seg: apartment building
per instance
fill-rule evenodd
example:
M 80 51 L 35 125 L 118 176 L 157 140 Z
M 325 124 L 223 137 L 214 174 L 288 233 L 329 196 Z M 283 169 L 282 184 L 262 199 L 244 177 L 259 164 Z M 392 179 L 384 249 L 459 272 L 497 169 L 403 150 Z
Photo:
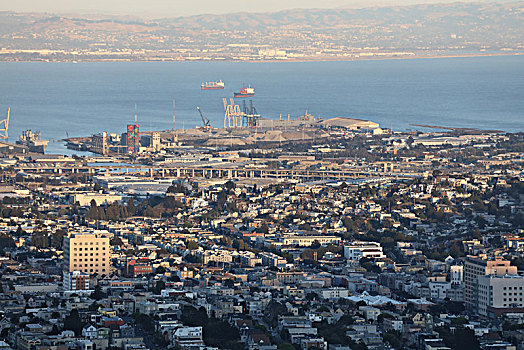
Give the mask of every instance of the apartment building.
M 153 272 L 153 268 L 151 264 L 146 260 L 141 260 L 133 259 L 129 261 L 128 261 L 126 265 L 126 276 L 133 277 L 135 277 L 150 274 Z
M 64 290 L 69 291 L 86 290 L 90 290 L 90 275 L 79 271 L 74 271 L 70 272 L 64 272 L 64 277 L 63 282 Z
M 350 245 L 344 246 L 344 255 L 346 259 L 353 260 L 359 260 L 364 257 L 369 258 L 383 258 L 387 257 L 383 254 L 383 250 L 380 243 L 374 242 L 355 242 Z
M 64 239 L 64 261 L 63 268 L 65 273 L 75 271 L 79 271 L 88 274 L 108 275 L 110 272 L 110 239 L 108 234 L 100 233 L 74 233 Z
M 283 258 L 273 253 L 267 252 L 263 252 L 259 253 L 259 256 L 262 260 L 262 264 L 266 266 L 271 266 L 276 267 L 285 265 L 287 263 L 286 259 Z
M 523 294 L 524 280 L 524 276 L 514 275 L 488 275 L 477 277 L 478 297 L 478 306 L 477 310 L 479 315 L 485 316 L 496 317 L 505 312 L 524 312 L 524 298 Z
M 490 275 L 504 275 L 508 274 L 517 275 L 517 266 L 511 266 L 509 261 L 506 261 L 501 258 L 489 259 L 479 256 L 467 256 L 464 265 L 464 279 L 465 291 L 464 296 L 466 309 L 474 313 L 478 312 L 477 308 L 479 303 L 478 294 L 478 277 Z

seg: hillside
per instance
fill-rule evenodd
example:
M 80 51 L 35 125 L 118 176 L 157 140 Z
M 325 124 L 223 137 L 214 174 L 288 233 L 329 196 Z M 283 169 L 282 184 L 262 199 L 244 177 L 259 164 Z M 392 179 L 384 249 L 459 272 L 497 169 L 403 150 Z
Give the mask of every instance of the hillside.
M 217 57 L 228 59 L 241 55 L 258 55 L 260 50 L 272 49 L 283 50 L 304 56 L 315 54 L 328 55 L 348 55 L 365 47 L 383 51 L 438 52 L 524 50 L 524 1 L 504 4 L 461 3 L 396 7 L 379 7 L 359 9 L 333 9 L 289 10 L 272 13 L 240 13 L 224 15 L 206 15 L 148 20 L 127 17 L 89 16 L 58 16 L 50 14 L 36 14 L 4 12 L 0 13 L 0 46 L 8 50 L 1 56 L 7 59 L 12 58 L 12 50 L 58 50 L 54 57 L 75 50 L 84 54 L 88 52 L 99 55 L 109 53 L 114 56 L 116 52 L 133 60 L 137 53 L 174 57 L 181 57 L 186 53 L 212 58 Z

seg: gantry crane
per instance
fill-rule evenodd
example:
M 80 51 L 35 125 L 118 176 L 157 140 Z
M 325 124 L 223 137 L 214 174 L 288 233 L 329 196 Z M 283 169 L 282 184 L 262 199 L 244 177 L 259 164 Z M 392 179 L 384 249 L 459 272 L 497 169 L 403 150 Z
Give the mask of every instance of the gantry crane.
M 235 103 L 233 98 L 230 98 L 230 102 L 228 103 L 227 99 L 223 97 L 223 102 L 225 111 L 224 122 L 224 129 L 234 128 L 238 128 L 242 127 L 244 113 L 240 110 L 240 106 Z
M 8 132 L 10 116 L 10 108 L 8 108 L 6 118 L 0 121 L 0 139 L 8 139 Z
M 253 127 L 257 126 L 258 122 L 258 121 L 261 117 L 254 106 L 252 100 L 249 101 L 250 104 L 249 107 L 246 105 L 246 101 L 244 99 L 243 104 L 243 126 L 246 127 Z

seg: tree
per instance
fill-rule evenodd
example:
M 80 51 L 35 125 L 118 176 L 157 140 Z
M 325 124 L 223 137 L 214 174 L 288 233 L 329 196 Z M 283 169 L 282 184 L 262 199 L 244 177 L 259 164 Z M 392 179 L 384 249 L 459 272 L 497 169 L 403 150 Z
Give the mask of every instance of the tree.
M 280 350 L 295 350 L 295 348 L 292 344 L 288 343 L 282 343 L 278 345 L 277 349 Z
M 455 243 L 454 241 L 450 250 L 450 254 L 453 258 L 457 258 L 463 255 L 461 251 L 460 247 L 457 243 L 455 240 Z
M 183 324 L 186 324 L 191 327 L 200 326 L 204 326 L 207 320 L 207 313 L 203 308 L 197 309 L 193 307 L 189 306 L 183 306 L 182 309 L 181 320 Z
M 227 195 L 226 191 L 221 191 L 220 193 L 219 191 L 217 198 L 216 207 L 219 212 L 221 212 L 224 210 L 227 199 Z
M 128 201 L 127 204 L 127 211 L 130 216 L 133 216 L 136 212 L 136 210 L 134 200 L 132 196 Z
M 449 301 L 444 304 L 444 306 L 446 309 L 448 313 L 456 315 L 462 313 L 465 309 L 464 304 L 461 302 L 457 302 Z
M 318 240 L 314 240 L 311 246 L 312 249 L 317 249 L 321 247 L 321 245 L 319 241 Z
M 153 290 L 155 294 L 159 295 L 164 288 L 165 290 L 166 285 L 164 281 L 160 280 L 158 280 Z
M 345 329 L 342 325 L 338 323 L 334 324 L 328 324 L 326 320 L 322 320 L 324 321 L 315 324 L 319 335 L 323 337 L 329 344 L 335 344 L 348 345 L 350 340 L 345 334 Z
M 39 248 L 48 248 L 50 244 L 49 239 L 48 233 L 45 231 L 36 231 L 38 232 L 34 232 L 31 238 L 31 244 L 36 247 Z
M 54 324 L 51 331 L 45 334 L 50 335 L 56 335 L 60 334 L 59 330 L 56 324 Z
M 167 189 L 167 193 L 180 193 L 185 195 L 189 194 L 187 187 L 180 183 L 176 183 L 172 185 Z
M 182 309 L 181 321 L 191 327 L 198 326 L 203 326 L 203 334 L 204 342 L 209 345 L 225 349 L 229 349 L 233 350 L 240 349 L 238 341 L 240 340 L 240 335 L 238 330 L 230 325 L 228 323 L 213 317 L 208 317 L 206 312 L 203 308 L 197 309 L 190 306 L 184 306 Z
M 269 233 L 269 229 L 267 225 L 265 223 L 261 225 L 262 226 L 256 228 L 255 232 L 260 233 L 268 234 Z
M 168 279 L 169 281 L 174 282 L 180 282 L 181 280 L 179 276 L 175 275 L 172 274 Z
M 382 313 L 378 316 L 377 321 L 380 324 L 382 324 L 384 319 L 387 318 L 394 318 L 394 316 L 390 314 L 386 313 Z
M 91 298 L 95 300 L 100 300 L 106 297 L 107 295 L 104 293 L 102 291 L 100 287 L 100 286 L 97 285 L 94 290 L 92 294 L 91 292 Z
M 235 287 L 234 286 L 234 281 L 231 279 L 226 279 L 224 282 L 224 286 L 228 287 L 229 288 Z
M 279 316 L 286 314 L 287 310 L 285 306 L 278 302 L 271 300 L 264 311 L 265 318 L 268 320 L 268 324 L 272 327 L 276 327 L 277 323 L 278 325 L 278 320 Z
M 199 248 L 198 242 L 194 241 L 190 240 L 192 241 L 187 242 L 187 249 L 191 250 L 195 250 Z
M 52 234 L 52 246 L 55 248 L 61 249 L 62 247 L 63 242 L 63 238 L 67 233 L 65 230 L 59 229 Z
M 137 313 L 133 315 L 134 318 L 136 323 L 146 332 L 150 334 L 154 333 L 155 329 L 155 326 L 154 321 L 151 316 L 145 314 Z
M 462 350 L 475 350 L 480 349 L 480 344 L 472 329 L 464 328 L 462 329 L 457 329 L 455 332 L 455 337 L 456 345 L 454 348 Z
M 7 248 L 13 248 L 15 247 L 15 243 L 14 239 L 10 236 L 6 234 L 0 234 L 0 251 L 2 251 Z
M 19 237 L 23 236 L 27 234 L 21 227 L 20 225 L 19 225 L 15 233 L 16 236 Z
M 480 343 L 475 335 L 473 330 L 466 328 L 456 328 L 452 334 L 448 327 L 439 327 L 437 330 L 440 336 L 444 341 L 447 346 L 453 349 L 468 350 L 476 350 L 480 349 Z
M 236 184 L 233 181 L 229 180 L 223 185 L 229 190 L 231 190 L 236 188 Z
M 110 244 L 112 246 L 120 246 L 124 245 L 124 244 L 121 238 L 116 236 L 115 235 L 112 239 L 111 237 Z
M 73 308 L 70 313 L 64 320 L 64 330 L 70 330 L 74 331 L 76 336 L 80 336 L 84 325 L 81 320 L 79 316 L 78 310 L 74 309 Z
M 463 317 L 456 317 L 451 320 L 451 323 L 454 325 L 461 325 L 468 324 L 469 322 L 469 320 L 467 318 Z
M 316 293 L 312 292 L 308 292 L 306 295 L 306 300 L 311 301 L 316 300 L 318 297 Z
M 402 349 L 402 343 L 399 336 L 396 332 L 392 331 L 388 331 L 383 337 L 384 341 L 388 342 L 394 349 Z

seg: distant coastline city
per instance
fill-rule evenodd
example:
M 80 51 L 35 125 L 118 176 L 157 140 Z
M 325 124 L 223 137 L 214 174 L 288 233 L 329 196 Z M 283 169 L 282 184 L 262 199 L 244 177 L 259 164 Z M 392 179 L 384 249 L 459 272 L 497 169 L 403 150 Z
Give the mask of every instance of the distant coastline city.
M 524 350 L 524 2 L 470 2 L 352 9 L 305 9 L 144 20 L 118 16 L 0 12 L 0 350 Z M 136 0 L 126 0 L 121 6 L 132 7 Z
M 29 13 L 1 12 L 0 19 L 4 25 L 0 30 L 0 61 L 235 61 L 316 61 L 427 57 L 523 54 L 524 48 L 521 20 L 522 3 L 495 3 L 462 3 L 328 10 L 290 10 L 274 13 L 211 15 L 146 20 L 138 18 L 102 16 L 62 15 Z

